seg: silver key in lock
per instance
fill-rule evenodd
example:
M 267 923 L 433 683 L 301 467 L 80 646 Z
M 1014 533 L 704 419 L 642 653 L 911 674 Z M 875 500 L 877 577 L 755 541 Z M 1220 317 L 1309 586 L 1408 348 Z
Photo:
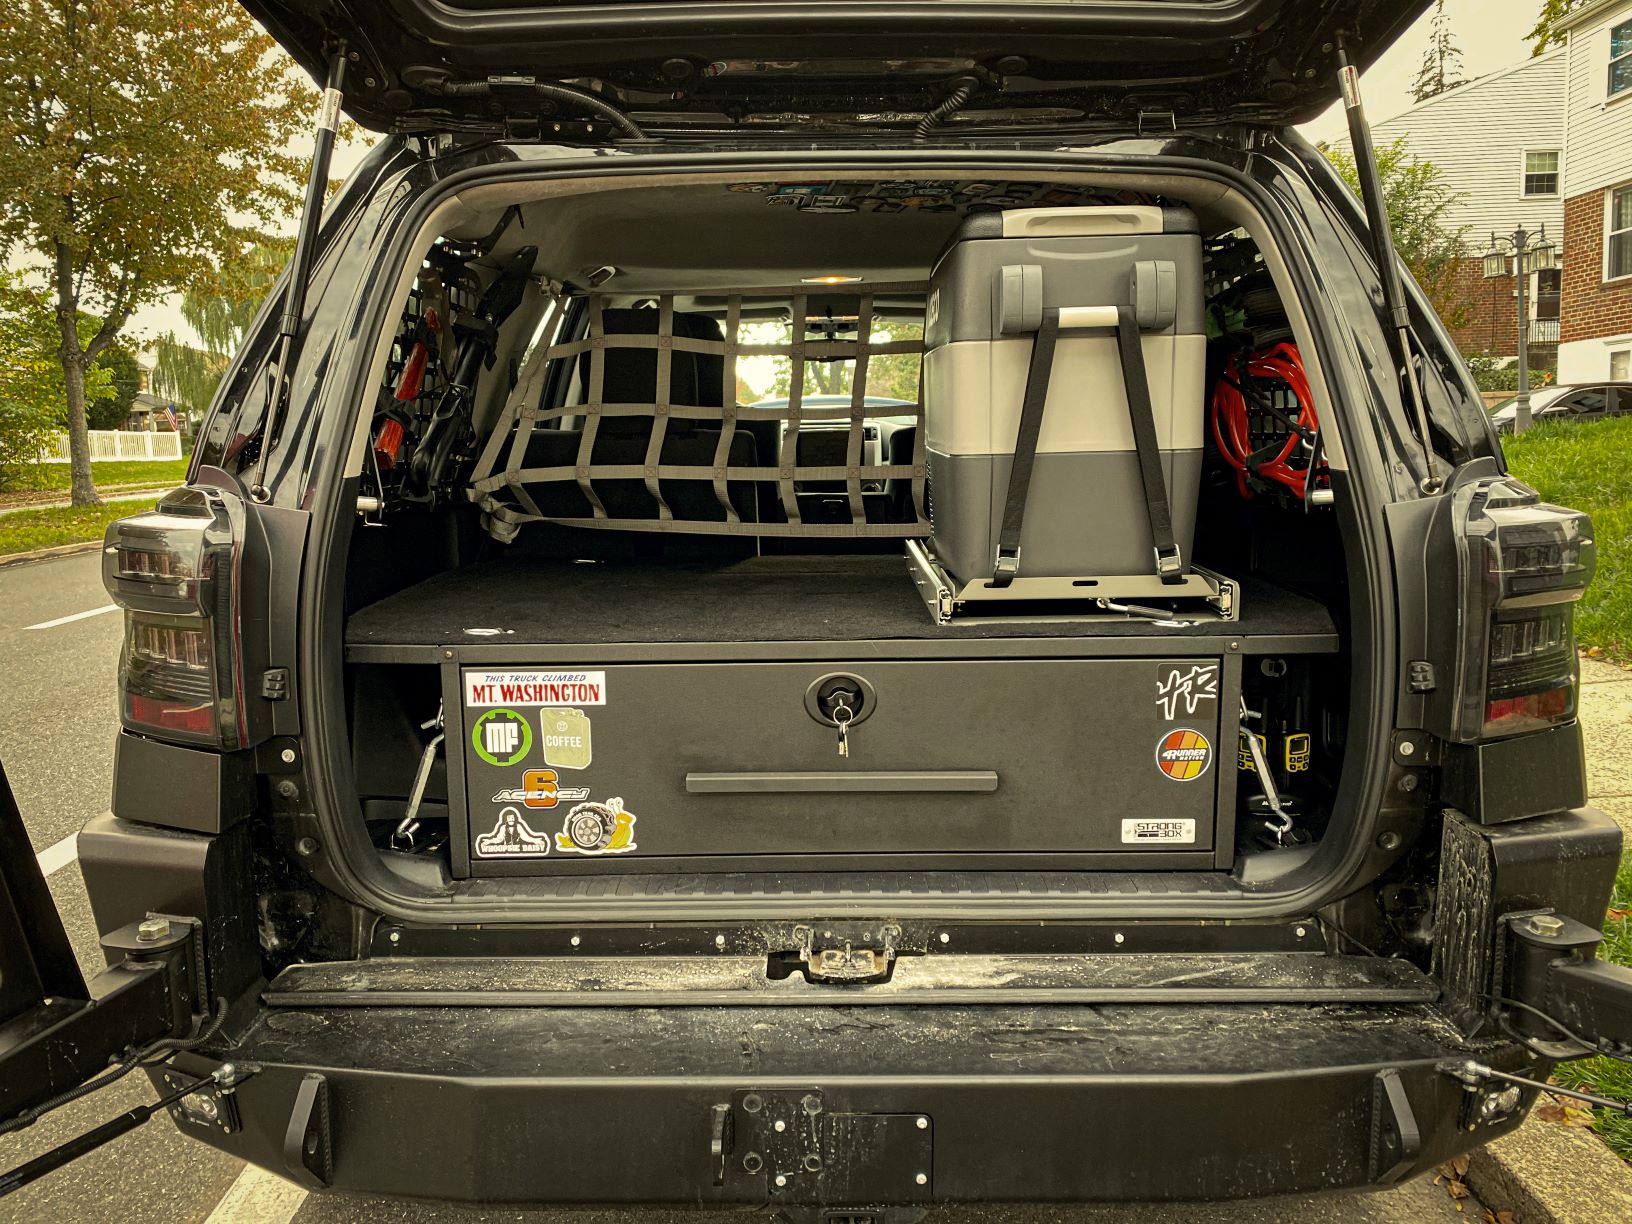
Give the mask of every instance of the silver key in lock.
M 849 758 L 848 728 L 854 717 L 854 711 L 841 700 L 833 707 L 831 715 L 838 729 L 838 752 L 840 757 Z

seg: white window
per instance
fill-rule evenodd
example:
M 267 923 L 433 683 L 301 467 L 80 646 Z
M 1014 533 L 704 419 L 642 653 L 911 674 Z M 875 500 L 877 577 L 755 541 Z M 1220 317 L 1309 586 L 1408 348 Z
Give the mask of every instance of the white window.
M 1559 171 L 1560 155 L 1558 150 L 1525 151 L 1522 195 L 1527 196 L 1557 196 L 1559 189 Z
M 1609 376 L 1612 381 L 1632 381 L 1632 349 L 1623 349 L 1610 352 L 1610 371 Z
M 1612 190 L 1608 194 L 1606 225 L 1606 263 L 1605 278 L 1611 280 L 1632 275 L 1632 183 Z
M 1613 97 L 1632 90 L 1632 20 L 1613 27 L 1610 32 L 1610 55 L 1608 81 L 1608 96 Z

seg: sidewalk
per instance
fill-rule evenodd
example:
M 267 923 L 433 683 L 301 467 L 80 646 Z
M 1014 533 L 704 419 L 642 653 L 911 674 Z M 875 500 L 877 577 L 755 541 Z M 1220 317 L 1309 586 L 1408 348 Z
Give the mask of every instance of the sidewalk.
M 1628 846 L 1632 846 L 1632 670 L 1598 659 L 1582 658 L 1580 713 L 1586 748 L 1589 802 L 1613 817 L 1625 832 Z

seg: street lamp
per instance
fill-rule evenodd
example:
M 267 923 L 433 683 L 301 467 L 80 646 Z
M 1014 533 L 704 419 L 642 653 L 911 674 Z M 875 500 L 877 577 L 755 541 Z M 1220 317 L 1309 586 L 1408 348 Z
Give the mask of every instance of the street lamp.
M 1527 298 L 1528 276 L 1532 271 L 1550 270 L 1556 266 L 1557 247 L 1546 237 L 1544 224 L 1534 235 L 1521 225 L 1509 236 L 1492 235 L 1490 249 L 1483 255 L 1483 272 L 1487 280 L 1507 276 L 1508 260 L 1512 257 L 1516 281 L 1518 332 L 1518 391 L 1515 405 L 1514 434 L 1525 432 L 1531 423 L 1528 347 L 1529 325 Z

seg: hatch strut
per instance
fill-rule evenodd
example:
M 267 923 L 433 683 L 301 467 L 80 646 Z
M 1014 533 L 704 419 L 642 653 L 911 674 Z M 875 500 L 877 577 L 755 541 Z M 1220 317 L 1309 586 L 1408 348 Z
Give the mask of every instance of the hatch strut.
M 346 57 L 346 43 L 342 40 L 336 44 L 329 65 L 314 136 L 313 154 L 296 244 L 290 265 L 275 350 L 268 374 L 269 384 L 266 408 L 263 415 L 259 450 L 250 495 L 256 502 L 266 502 L 271 497 L 265 485 L 267 462 L 275 433 L 287 404 L 288 380 L 297 352 L 297 343 L 304 314 L 308 283 L 320 224 L 343 95 L 342 88 Z
M 1350 63 L 1341 35 L 1336 39 L 1340 83 L 1359 180 L 1385 303 L 1389 315 L 1397 360 L 1407 386 L 1423 450 L 1425 474 L 1418 486 L 1422 494 L 1438 494 L 1444 483 L 1437 473 L 1426 404 L 1411 336 L 1409 311 L 1402 283 L 1372 137 L 1362 106 L 1358 70 Z

